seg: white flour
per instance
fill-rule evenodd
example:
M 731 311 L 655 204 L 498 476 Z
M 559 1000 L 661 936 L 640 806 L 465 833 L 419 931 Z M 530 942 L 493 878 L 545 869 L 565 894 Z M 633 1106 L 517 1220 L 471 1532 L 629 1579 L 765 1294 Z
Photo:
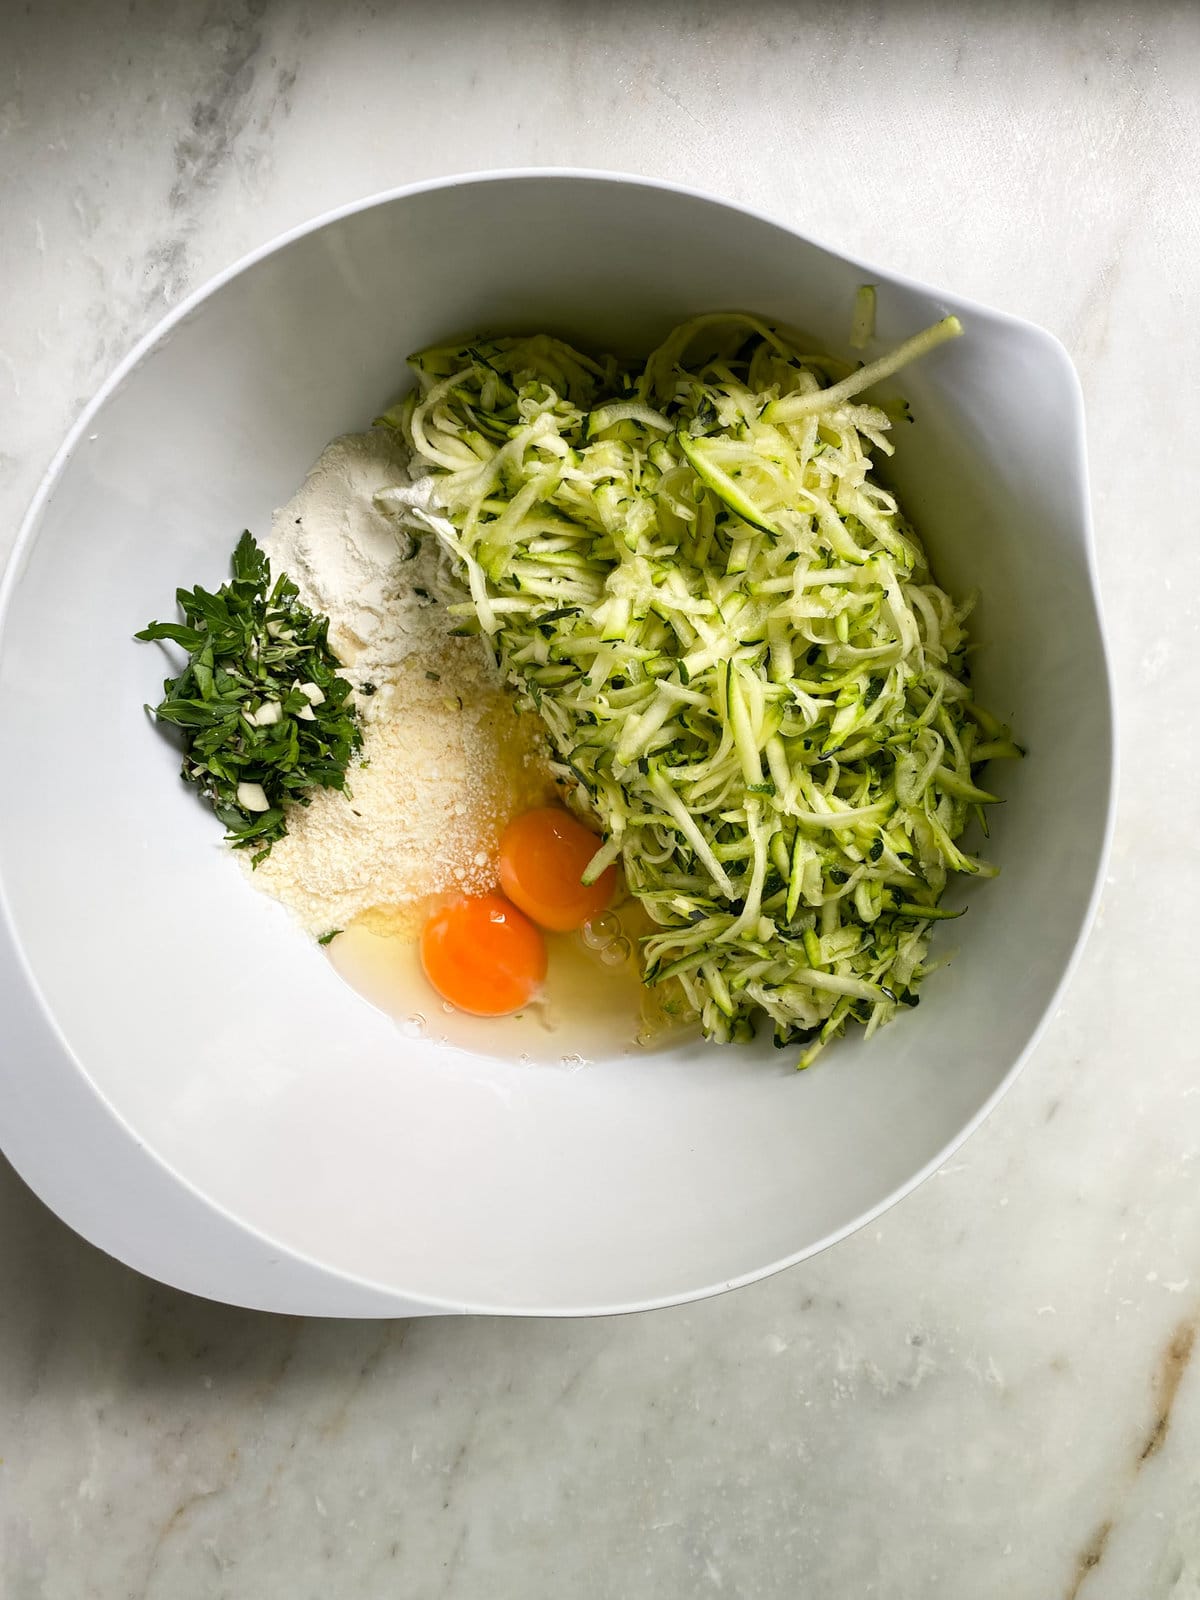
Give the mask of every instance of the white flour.
M 415 546 L 411 536 L 374 504 L 377 491 L 408 482 L 403 446 L 389 432 L 379 430 L 337 439 L 327 447 L 293 499 L 274 515 L 271 532 L 264 545 L 275 572 L 284 571 L 298 584 L 302 601 L 330 618 L 330 644 L 356 689 L 367 683 L 385 691 L 400 664 L 412 654 L 439 650 L 451 625 L 436 600 L 443 583 L 436 539 L 424 539 Z

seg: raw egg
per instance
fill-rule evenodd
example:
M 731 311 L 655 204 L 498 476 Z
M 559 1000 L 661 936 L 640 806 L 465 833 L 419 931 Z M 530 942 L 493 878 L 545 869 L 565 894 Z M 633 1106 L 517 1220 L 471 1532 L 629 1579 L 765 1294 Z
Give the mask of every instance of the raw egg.
M 475 1016 L 496 1017 L 519 1011 L 538 995 L 547 971 L 547 952 L 540 932 L 524 914 L 502 896 L 494 893 L 475 896 L 461 895 L 431 914 L 421 934 L 420 952 L 423 971 L 436 991 L 454 1006 Z
M 615 889 L 616 869 L 609 866 L 592 886 L 581 883 L 583 873 L 602 841 L 566 811 L 558 807 L 544 807 L 526 812 L 511 821 L 500 841 L 499 874 L 502 888 L 512 902 L 543 928 L 560 933 L 576 929 L 608 908 Z

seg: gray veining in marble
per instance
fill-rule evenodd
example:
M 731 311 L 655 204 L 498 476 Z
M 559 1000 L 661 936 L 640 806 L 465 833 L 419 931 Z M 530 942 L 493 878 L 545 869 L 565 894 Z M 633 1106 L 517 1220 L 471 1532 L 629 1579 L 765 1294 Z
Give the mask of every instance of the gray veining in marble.
M 544 162 L 622 168 L 696 183 L 794 219 L 819 237 L 1043 322 L 1071 347 L 1087 390 L 1099 549 L 1125 732 L 1120 825 L 1099 925 L 1063 1008 L 1010 1097 L 945 1170 L 875 1226 L 786 1276 L 692 1308 L 594 1323 L 317 1324 L 228 1311 L 147 1284 L 73 1238 L 3 1169 L 0 1178 L 0 1595 L 5 1600 L 360 1600 L 743 1596 L 756 1600 L 1196 1600 L 1200 1595 L 1200 1370 L 1191 1355 L 1200 1318 L 1200 1055 L 1186 997 L 1195 993 L 1193 909 L 1200 887 L 1193 723 L 1200 692 L 1200 400 L 1196 306 L 1200 252 L 1200 12 L 1193 5 L 745 4 L 427 3 L 70 0 L 0 9 L 0 554 L 67 424 L 127 348 L 173 301 L 246 251 L 321 210 L 402 181 L 455 170 Z

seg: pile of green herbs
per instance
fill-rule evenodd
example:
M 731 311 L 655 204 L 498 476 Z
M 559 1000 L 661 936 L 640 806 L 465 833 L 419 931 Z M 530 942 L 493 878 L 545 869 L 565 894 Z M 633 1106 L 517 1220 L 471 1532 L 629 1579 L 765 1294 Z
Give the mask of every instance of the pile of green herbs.
M 284 574 L 271 582 L 269 562 L 248 531 L 233 551 L 231 580 L 212 593 L 200 587 L 176 590 L 182 623 L 154 622 L 135 636 L 141 640 L 172 642 L 188 652 L 183 671 L 165 680 L 163 700 L 149 709 L 157 720 L 182 729 L 185 747 L 181 775 L 212 806 L 234 848 L 253 848 L 256 866 L 287 831 L 286 808 L 291 804 L 307 805 L 316 789 L 347 790 L 347 770 L 361 748 L 362 737 L 349 683 L 339 675 L 339 664 L 327 642 L 328 620 L 299 603 L 297 586 Z

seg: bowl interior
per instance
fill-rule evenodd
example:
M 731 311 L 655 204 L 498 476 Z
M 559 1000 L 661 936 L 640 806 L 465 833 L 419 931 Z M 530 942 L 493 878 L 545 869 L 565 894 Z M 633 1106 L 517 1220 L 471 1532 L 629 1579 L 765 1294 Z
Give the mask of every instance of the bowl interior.
M 928 982 L 923 1006 L 865 1046 L 848 1039 L 802 1076 L 773 1050 L 695 1048 L 568 1071 L 451 1054 L 407 1037 L 353 996 L 280 908 L 252 892 L 177 777 L 176 758 L 141 712 L 163 678 L 163 658 L 130 637 L 149 617 L 168 615 L 177 583 L 219 583 L 239 530 L 263 531 L 329 437 L 364 425 L 403 385 L 407 352 L 458 330 L 544 328 L 597 345 L 644 348 L 682 315 L 719 307 L 746 307 L 805 327 L 843 354 L 861 269 L 778 227 L 713 202 L 632 182 L 537 176 L 430 189 L 354 213 L 292 242 L 225 282 L 163 336 L 110 396 L 61 470 L 21 560 L 0 647 L 0 735 L 14 778 L 0 788 L 0 882 L 41 1000 L 80 1066 L 119 1117 L 182 1178 L 249 1227 L 327 1267 L 445 1306 L 574 1311 L 674 1299 L 738 1279 L 808 1250 L 869 1214 L 943 1152 L 986 1106 L 1030 1041 L 1076 946 L 1101 856 L 1111 780 L 1109 707 L 1101 636 L 1089 577 L 1079 409 L 1073 373 L 1058 347 L 1034 329 L 967 307 L 968 336 L 902 375 L 917 421 L 902 434 L 895 475 L 946 586 L 982 589 L 975 674 L 985 702 L 1011 718 L 1031 757 L 994 775 L 1000 793 L 989 848 L 1003 875 L 965 894 L 971 913 L 938 941 L 952 962 Z M 877 275 L 881 342 L 906 336 L 957 302 Z

